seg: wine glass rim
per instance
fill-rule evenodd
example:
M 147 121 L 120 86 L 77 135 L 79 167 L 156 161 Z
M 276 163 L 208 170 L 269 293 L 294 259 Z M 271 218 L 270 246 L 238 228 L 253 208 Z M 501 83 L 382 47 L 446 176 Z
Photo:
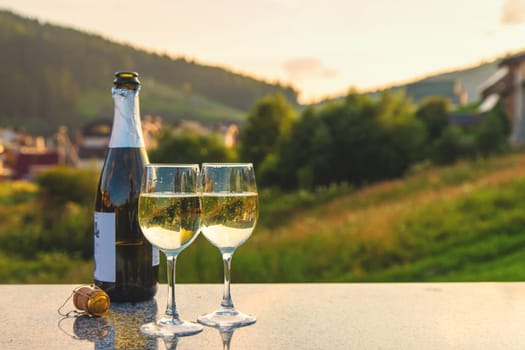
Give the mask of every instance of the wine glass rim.
M 252 166 L 254 165 L 250 162 L 242 163 L 243 162 L 230 163 L 210 162 L 206 162 L 201 164 L 204 166 L 219 167 L 240 167 L 245 166 L 243 167 Z
M 188 168 L 192 168 L 199 167 L 199 164 L 195 164 L 179 163 L 150 163 L 145 165 L 147 166 L 145 167 L 173 167 Z

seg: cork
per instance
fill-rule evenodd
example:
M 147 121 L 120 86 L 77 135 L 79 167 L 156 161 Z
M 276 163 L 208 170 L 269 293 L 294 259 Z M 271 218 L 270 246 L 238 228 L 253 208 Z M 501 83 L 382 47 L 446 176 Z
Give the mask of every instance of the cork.
M 75 307 L 79 310 L 83 311 L 88 314 L 94 316 L 102 316 L 109 310 L 110 302 L 109 296 L 101 289 L 99 287 L 92 285 L 87 285 L 76 288 L 73 292 L 73 303 Z

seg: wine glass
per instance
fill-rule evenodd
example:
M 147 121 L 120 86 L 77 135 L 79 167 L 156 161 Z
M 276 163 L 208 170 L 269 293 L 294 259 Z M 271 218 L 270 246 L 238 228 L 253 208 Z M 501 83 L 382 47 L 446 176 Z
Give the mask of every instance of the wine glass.
M 203 207 L 201 231 L 206 238 L 220 250 L 224 264 L 224 293 L 219 309 L 209 314 L 198 316 L 198 322 L 205 325 L 214 327 L 243 326 L 253 324 L 256 320 L 255 316 L 242 313 L 234 308 L 230 292 L 230 276 L 232 255 L 237 248 L 249 238 L 256 224 L 258 216 L 258 196 L 253 165 L 249 163 L 204 163 L 202 167 L 202 195 Z
M 165 254 L 167 259 L 168 295 L 167 308 L 164 316 L 156 321 L 144 324 L 140 329 L 143 334 L 158 337 L 184 336 L 199 333 L 203 329 L 201 325 L 180 319 L 176 306 L 175 297 L 175 283 L 176 261 L 178 254 L 195 240 L 200 230 L 201 210 L 199 164 L 188 165 L 176 164 L 150 164 L 146 165 L 139 198 L 139 224 L 147 240 Z

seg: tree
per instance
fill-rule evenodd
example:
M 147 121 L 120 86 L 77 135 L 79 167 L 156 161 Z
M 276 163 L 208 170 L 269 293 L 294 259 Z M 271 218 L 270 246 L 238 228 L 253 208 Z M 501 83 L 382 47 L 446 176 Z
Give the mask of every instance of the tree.
M 448 127 L 448 116 L 450 108 L 450 104 L 448 100 L 442 97 L 427 97 L 420 105 L 416 112 L 416 117 L 423 122 L 427 130 L 428 137 L 431 142 L 441 137 L 442 133 Z
M 384 94 L 378 102 L 367 96 L 351 93 L 344 100 L 305 110 L 299 119 L 292 127 L 289 138 L 279 146 L 277 159 L 280 176 L 274 175 L 274 183 L 286 188 L 306 188 L 333 183 L 346 182 L 359 185 L 364 183 L 401 175 L 409 166 L 422 157 L 421 150 L 425 140 L 425 130 L 423 124 L 415 118 L 414 107 L 409 99 L 402 95 Z
M 289 137 L 281 139 L 275 158 L 278 170 L 278 175 L 274 174 L 262 178 L 263 182 L 274 185 L 278 185 L 283 188 L 297 188 L 295 187 L 307 188 L 312 187 L 314 183 L 312 166 L 310 162 L 312 156 L 315 151 L 311 148 L 315 147 L 312 141 L 312 137 L 322 124 L 321 120 L 317 116 L 316 111 L 312 106 L 305 110 L 291 127 Z
M 431 156 L 432 161 L 439 164 L 450 164 L 462 158 L 472 157 L 474 153 L 474 143 L 471 136 L 463 132 L 461 128 L 455 125 L 449 125 L 442 133 L 441 137 L 436 140 L 433 144 Z
M 215 162 L 231 162 L 236 160 L 236 156 L 233 151 L 225 147 L 217 135 L 212 134 L 208 135 L 201 135 L 187 131 L 179 133 L 168 127 L 159 135 L 157 148 L 149 152 L 149 157 L 152 162 L 192 163 Z
M 475 142 L 477 151 L 483 156 L 487 156 L 491 154 L 498 153 L 505 149 L 508 145 L 508 138 L 511 128 L 509 119 L 501 103 L 498 103 L 494 108 L 483 116 L 483 120 L 477 129 L 475 135 L 476 139 Z
M 383 134 L 382 148 L 381 153 L 383 157 L 383 172 L 386 177 L 394 177 L 401 176 L 413 163 L 423 160 L 424 156 L 423 148 L 427 139 L 427 131 L 424 124 L 415 114 L 415 108 L 411 100 L 402 92 L 394 94 L 385 91 L 382 95 L 378 103 L 380 129 L 382 130 Z
M 288 137 L 292 125 L 295 119 L 295 111 L 282 94 L 278 94 L 262 98 L 249 113 L 245 124 L 241 127 L 239 136 L 240 146 L 240 159 L 243 161 L 252 162 L 256 168 L 261 165 L 266 157 L 277 151 L 278 145 L 282 138 Z

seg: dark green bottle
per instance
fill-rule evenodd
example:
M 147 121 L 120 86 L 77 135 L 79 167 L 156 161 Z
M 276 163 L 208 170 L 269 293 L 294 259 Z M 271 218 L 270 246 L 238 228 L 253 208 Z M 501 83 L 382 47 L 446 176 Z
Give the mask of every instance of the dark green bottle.
M 107 292 L 112 302 L 133 302 L 151 299 L 156 294 L 159 258 L 159 253 L 144 237 L 138 222 L 138 200 L 144 167 L 149 161 L 145 148 L 141 125 L 138 96 L 140 89 L 138 74 L 134 72 L 117 72 L 112 91 L 114 102 L 114 120 L 108 149 L 99 180 L 95 204 L 94 227 L 94 283 Z

